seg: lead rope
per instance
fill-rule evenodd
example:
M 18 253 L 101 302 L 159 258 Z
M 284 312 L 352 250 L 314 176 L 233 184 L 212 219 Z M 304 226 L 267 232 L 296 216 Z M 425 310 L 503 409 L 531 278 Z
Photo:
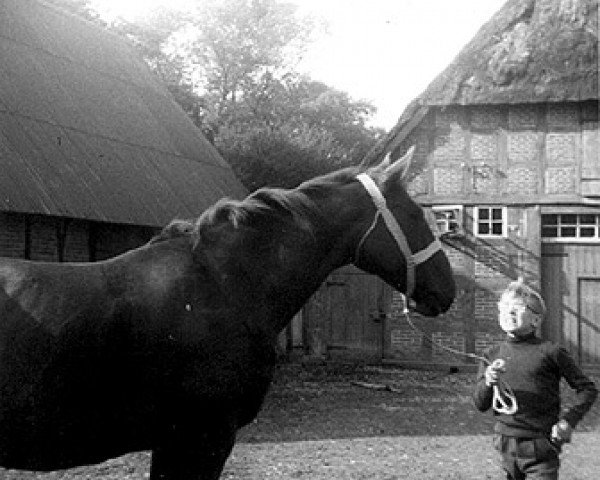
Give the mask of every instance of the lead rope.
M 517 412 L 518 408 L 517 401 L 514 393 L 508 383 L 499 378 L 497 382 L 493 387 L 493 392 L 492 407 L 496 412 L 511 415 Z M 436 347 L 446 351 L 456 356 L 462 356 L 474 359 L 496 367 L 502 367 L 505 362 L 501 359 L 497 359 L 491 362 L 486 358 L 472 353 L 460 351 L 443 345 L 428 336 L 414 324 L 409 315 L 408 302 L 405 295 L 401 294 L 404 306 L 402 312 L 406 321 L 413 330 L 419 333 L 430 343 Z

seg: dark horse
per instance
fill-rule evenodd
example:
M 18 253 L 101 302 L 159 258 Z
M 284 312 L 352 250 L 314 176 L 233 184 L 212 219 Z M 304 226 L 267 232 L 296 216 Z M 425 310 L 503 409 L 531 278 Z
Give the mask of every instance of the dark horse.
M 255 418 L 270 384 L 276 359 L 276 337 L 332 270 L 352 262 L 365 271 L 374 273 L 399 290 L 411 293 L 417 311 L 433 317 L 449 309 L 456 292 L 449 263 L 418 207 L 409 197 L 401 183 L 404 166 L 388 159 L 368 170 L 344 169 L 306 182 L 291 190 L 261 189 L 240 202 L 224 199 L 203 213 L 196 222 L 174 221 L 146 245 L 109 260 L 93 263 L 47 263 L 0 258 L 0 465 L 6 468 L 47 471 L 94 463 L 132 451 L 152 450 L 151 480 L 217 479 L 234 444 L 236 431 Z

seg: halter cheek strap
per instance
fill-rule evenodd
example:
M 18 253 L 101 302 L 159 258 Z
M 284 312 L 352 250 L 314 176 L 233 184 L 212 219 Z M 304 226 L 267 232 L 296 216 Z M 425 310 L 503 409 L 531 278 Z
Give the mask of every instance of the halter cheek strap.
M 375 228 L 381 216 L 388 230 L 396 242 L 406 260 L 406 296 L 410 299 L 415 287 L 415 269 L 416 265 L 423 263 L 429 259 L 433 254 L 442 249 L 439 239 L 435 238 L 432 243 L 425 248 L 413 254 L 408 244 L 406 237 L 396 219 L 387 206 L 385 198 L 371 177 L 364 173 L 356 177 L 369 194 L 372 199 L 377 210 L 373 221 L 359 242 L 356 249 L 354 263 L 356 264 L 359 258 L 361 249 L 366 239 Z

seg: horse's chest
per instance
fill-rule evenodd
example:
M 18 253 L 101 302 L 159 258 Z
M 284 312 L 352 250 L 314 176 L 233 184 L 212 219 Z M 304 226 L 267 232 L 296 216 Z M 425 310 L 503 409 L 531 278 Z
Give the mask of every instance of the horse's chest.
M 222 411 L 226 414 L 234 413 L 242 423 L 246 423 L 254 418 L 259 409 L 271 383 L 276 358 L 274 350 L 267 342 L 262 342 L 244 335 L 233 335 L 227 343 L 216 342 L 203 352 L 198 352 L 197 356 L 183 367 L 183 374 L 180 386 L 183 394 L 191 400 L 190 404 L 196 409 L 199 404 Z

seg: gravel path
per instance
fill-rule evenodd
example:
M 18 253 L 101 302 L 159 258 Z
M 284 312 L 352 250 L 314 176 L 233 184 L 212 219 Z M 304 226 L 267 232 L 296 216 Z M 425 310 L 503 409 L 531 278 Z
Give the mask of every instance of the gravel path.
M 462 436 L 382 437 L 292 442 L 273 444 L 266 443 L 254 444 L 238 444 L 228 462 L 223 475 L 224 480 L 242 479 L 253 480 L 266 479 L 293 480 L 297 479 L 316 480 L 387 480 L 404 479 L 435 480 L 447 479 L 466 480 L 503 479 L 491 446 L 491 436 L 475 435 Z M 600 476 L 600 433 L 581 433 L 576 436 L 574 444 L 566 447 L 562 456 L 561 478 L 571 480 L 598 480 Z

